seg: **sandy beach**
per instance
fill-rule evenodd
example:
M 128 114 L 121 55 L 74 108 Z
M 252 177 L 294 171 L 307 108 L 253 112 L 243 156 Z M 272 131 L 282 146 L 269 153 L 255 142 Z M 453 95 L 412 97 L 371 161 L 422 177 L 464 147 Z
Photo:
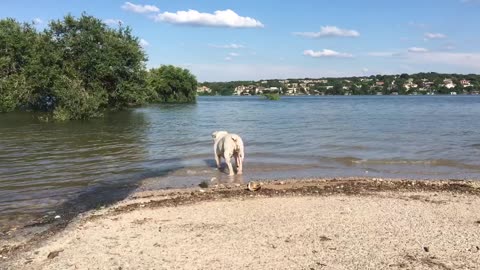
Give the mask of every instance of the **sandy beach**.
M 64 229 L 48 232 L 15 248 L 3 246 L 0 268 L 9 269 L 480 269 L 480 186 L 478 182 L 460 181 L 418 181 L 371 179 L 311 179 L 299 181 L 271 181 L 262 183 L 262 188 L 254 192 L 246 190 L 244 185 L 214 186 L 203 188 L 139 192 L 114 205 L 80 215 L 69 223 Z

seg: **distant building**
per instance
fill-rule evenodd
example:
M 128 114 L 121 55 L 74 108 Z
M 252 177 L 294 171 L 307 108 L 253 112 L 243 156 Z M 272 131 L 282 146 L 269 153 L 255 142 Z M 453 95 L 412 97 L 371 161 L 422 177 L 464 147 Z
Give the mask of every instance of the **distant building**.
M 198 87 L 197 88 L 197 93 L 211 93 L 212 91 L 209 87 L 205 86 L 200 86 Z
M 460 83 L 463 87 L 467 87 L 471 86 L 471 84 L 469 80 L 466 80 L 464 79 L 460 81 Z

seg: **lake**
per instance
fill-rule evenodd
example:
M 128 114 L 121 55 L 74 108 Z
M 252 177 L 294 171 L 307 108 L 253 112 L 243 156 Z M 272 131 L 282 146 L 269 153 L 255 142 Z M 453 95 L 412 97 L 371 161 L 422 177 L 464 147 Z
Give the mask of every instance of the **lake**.
M 60 123 L 42 123 L 27 113 L 0 114 L 0 230 L 15 225 L 26 224 L 39 217 L 78 212 L 123 198 L 136 189 L 146 190 L 162 188 L 195 186 L 204 181 L 241 183 L 253 179 L 277 179 L 288 178 L 357 176 L 432 179 L 480 179 L 480 96 L 326 96 L 322 97 L 284 97 L 279 101 L 269 101 L 256 97 L 200 97 L 195 105 L 161 105 L 144 107 L 107 115 L 101 119 Z M 226 130 L 241 135 L 245 143 L 246 153 L 244 175 L 232 178 L 214 169 L 212 134 L 216 130 Z

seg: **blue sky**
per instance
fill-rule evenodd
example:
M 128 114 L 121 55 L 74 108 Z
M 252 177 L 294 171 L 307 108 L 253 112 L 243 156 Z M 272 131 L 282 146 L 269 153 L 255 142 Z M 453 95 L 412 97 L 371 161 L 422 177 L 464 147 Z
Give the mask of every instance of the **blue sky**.
M 259 0 L 141 0 L 119 1 L 97 0 L 53 1 L 3 0 L 0 18 L 11 17 L 21 21 L 36 21 L 37 27 L 42 28 L 51 20 L 60 18 L 68 13 L 78 16 L 84 11 L 103 20 L 115 27 L 115 22 L 119 21 L 133 28 L 134 33 L 140 38 L 149 58 L 147 67 L 156 67 L 162 64 L 171 64 L 188 68 L 202 81 L 254 80 L 273 78 L 328 77 L 407 73 L 430 71 L 454 73 L 480 73 L 480 0 L 405 0 L 401 1 L 377 0 L 366 1 L 352 0 L 318 1 L 308 0 L 287 1 Z

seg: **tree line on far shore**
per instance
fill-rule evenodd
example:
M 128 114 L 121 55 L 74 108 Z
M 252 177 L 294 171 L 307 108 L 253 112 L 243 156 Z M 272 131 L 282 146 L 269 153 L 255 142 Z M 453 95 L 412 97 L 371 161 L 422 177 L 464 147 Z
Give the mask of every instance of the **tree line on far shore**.
M 296 94 L 306 94 L 343 95 L 347 94 L 356 95 L 376 95 L 380 94 L 385 95 L 396 94 L 403 95 L 450 94 L 454 92 L 458 94 L 480 94 L 480 74 L 445 74 L 433 72 L 422 72 L 413 74 L 378 75 L 351 77 L 336 77 L 279 79 L 268 79 L 256 81 L 205 82 L 200 84 L 212 90 L 208 92 L 198 93 L 201 95 L 232 95 L 237 87 L 244 86 L 250 89 L 250 94 L 254 94 L 256 88 L 261 89 L 275 87 L 278 89 L 277 93 L 282 94 L 288 94 L 289 88 L 296 88 Z
M 197 79 L 188 70 L 168 65 L 149 70 L 146 69 L 147 56 L 129 27 L 119 26 L 115 28 L 109 27 L 99 19 L 82 13 L 79 18 L 68 15 L 61 20 L 51 21 L 43 31 L 39 31 L 31 23 L 21 23 L 9 18 L 0 20 L 0 112 L 8 112 L 19 110 L 41 112 L 44 119 L 66 120 L 73 119 L 85 119 L 101 116 L 106 110 L 117 110 L 149 103 L 185 103 L 196 102 Z

